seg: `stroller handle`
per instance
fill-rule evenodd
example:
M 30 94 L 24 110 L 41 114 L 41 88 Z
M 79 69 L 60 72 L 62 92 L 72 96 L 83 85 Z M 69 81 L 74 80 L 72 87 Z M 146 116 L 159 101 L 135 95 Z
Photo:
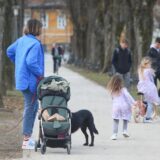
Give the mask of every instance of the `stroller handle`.
M 70 119 L 72 117 L 72 113 L 71 112 L 68 108 L 62 107 L 51 105 L 47 106 L 46 108 L 42 109 L 42 110 L 39 116 L 40 116 L 39 119 L 41 118 L 44 111 L 51 108 L 62 109 L 66 110 L 68 112 L 69 116 Z

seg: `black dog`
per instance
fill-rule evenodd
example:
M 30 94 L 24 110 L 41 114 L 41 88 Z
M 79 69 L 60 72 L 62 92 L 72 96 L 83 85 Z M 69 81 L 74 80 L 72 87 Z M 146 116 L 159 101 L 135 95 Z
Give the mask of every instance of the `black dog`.
M 89 129 L 91 137 L 91 142 L 89 146 L 94 146 L 94 133 L 97 134 L 98 134 L 98 132 L 96 128 L 94 123 L 94 119 L 92 113 L 90 111 L 86 110 L 80 110 L 80 111 L 73 113 L 72 112 L 71 125 L 71 132 L 73 133 L 79 129 L 80 127 L 81 129 L 81 130 L 85 136 L 86 142 L 84 145 L 87 146 L 89 144 L 88 141 L 88 135 L 86 131 L 87 127 Z

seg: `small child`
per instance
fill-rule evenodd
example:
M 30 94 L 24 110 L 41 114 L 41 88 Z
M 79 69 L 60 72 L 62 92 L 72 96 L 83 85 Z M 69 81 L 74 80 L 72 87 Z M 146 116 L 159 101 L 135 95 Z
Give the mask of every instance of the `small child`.
M 116 140 L 117 138 L 118 130 L 119 120 L 123 119 L 123 136 L 127 138 L 129 135 L 127 131 L 128 125 L 128 123 L 131 118 L 131 110 L 132 110 L 131 106 L 136 104 L 135 100 L 132 97 L 127 90 L 123 85 L 123 81 L 120 75 L 116 74 L 116 75 L 112 77 L 107 86 L 107 88 L 109 91 L 112 97 L 113 103 L 112 111 L 113 125 L 113 134 L 111 138 L 112 140 Z
M 154 78 L 155 74 L 153 69 L 151 67 L 151 59 L 148 57 L 144 57 L 141 62 L 139 66 L 138 71 L 139 81 L 137 87 L 139 92 L 142 92 L 144 95 L 144 99 L 147 103 L 147 111 L 145 117 L 144 122 L 152 122 L 153 106 L 153 104 L 156 105 L 156 106 L 160 104 L 160 100 L 158 95 L 158 91 L 154 83 Z

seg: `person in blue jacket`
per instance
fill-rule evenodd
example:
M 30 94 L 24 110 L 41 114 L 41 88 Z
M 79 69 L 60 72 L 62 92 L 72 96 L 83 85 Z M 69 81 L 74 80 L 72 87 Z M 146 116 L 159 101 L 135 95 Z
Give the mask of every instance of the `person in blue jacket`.
M 24 97 L 24 103 L 23 124 L 23 132 L 24 138 L 22 146 L 23 149 L 34 149 L 34 142 L 31 138 L 33 128 L 36 115 L 38 108 L 38 100 L 36 96 L 36 91 L 38 83 L 42 78 L 44 75 L 44 53 L 41 42 L 39 41 L 38 37 L 41 35 L 42 31 L 42 26 L 41 22 L 35 19 L 32 19 L 27 22 L 27 24 L 24 35 L 18 39 L 12 44 L 7 48 L 7 55 L 10 59 L 15 65 L 15 75 L 16 89 L 21 91 Z

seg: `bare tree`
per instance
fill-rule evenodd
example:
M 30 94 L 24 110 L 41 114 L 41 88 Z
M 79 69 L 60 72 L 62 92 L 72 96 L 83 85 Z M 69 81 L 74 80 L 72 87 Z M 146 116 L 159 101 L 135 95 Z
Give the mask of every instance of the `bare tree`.
M 3 89 L 4 93 L 3 93 L 5 96 L 7 89 L 13 89 L 14 79 L 14 69 L 13 65 L 10 61 L 6 55 L 6 48 L 11 44 L 15 37 L 14 36 L 15 29 L 16 30 L 20 28 L 15 28 L 15 26 L 14 24 L 18 22 L 14 22 L 15 20 L 13 13 L 13 6 L 15 2 L 12 0 L 6 0 L 5 3 L 5 20 L 3 26 L 4 24 L 4 28 L 3 45 L 3 59 L 4 63 L 3 76 L 3 80 L 5 83 L 3 85 Z
M 0 31 L 1 29 L 0 36 L 0 106 L 2 107 L 3 105 L 2 96 L 5 95 L 6 91 L 8 87 L 12 88 L 13 84 L 13 66 L 9 61 L 6 55 L 6 49 L 11 42 L 12 41 L 13 29 L 13 13 L 12 9 L 13 4 L 13 0 L 0 0 Z
M 72 45 L 73 47 L 73 51 L 79 62 L 81 65 L 81 62 L 84 67 L 88 63 L 96 67 L 98 63 L 100 68 L 103 72 L 108 71 L 111 67 L 111 60 L 113 51 L 116 46 L 119 42 L 122 32 L 125 32 L 125 36 L 126 36 L 130 43 L 131 50 L 133 54 L 133 59 L 134 63 L 133 72 L 136 72 L 136 68 L 138 64 L 140 58 L 146 53 L 150 43 L 152 39 L 153 21 L 153 7 L 156 0 L 123 0 L 119 1 L 115 0 L 83 0 L 79 1 L 71 0 L 67 0 L 68 7 L 70 11 L 72 18 L 74 29 L 74 33 Z
M 25 3 L 24 5 L 24 0 L 20 0 L 18 1 L 19 9 L 18 23 L 19 21 L 18 25 L 18 29 L 19 33 L 18 31 L 18 37 L 20 37 L 21 36 L 23 32 L 24 18 L 24 7 Z
M 3 34 L 3 30 L 4 16 L 4 0 L 0 0 L 0 31 L 1 29 L 0 36 L 0 107 L 3 107 L 2 94 L 2 84 L 3 86 L 2 79 L 2 73 L 3 67 L 2 52 L 2 46 Z

